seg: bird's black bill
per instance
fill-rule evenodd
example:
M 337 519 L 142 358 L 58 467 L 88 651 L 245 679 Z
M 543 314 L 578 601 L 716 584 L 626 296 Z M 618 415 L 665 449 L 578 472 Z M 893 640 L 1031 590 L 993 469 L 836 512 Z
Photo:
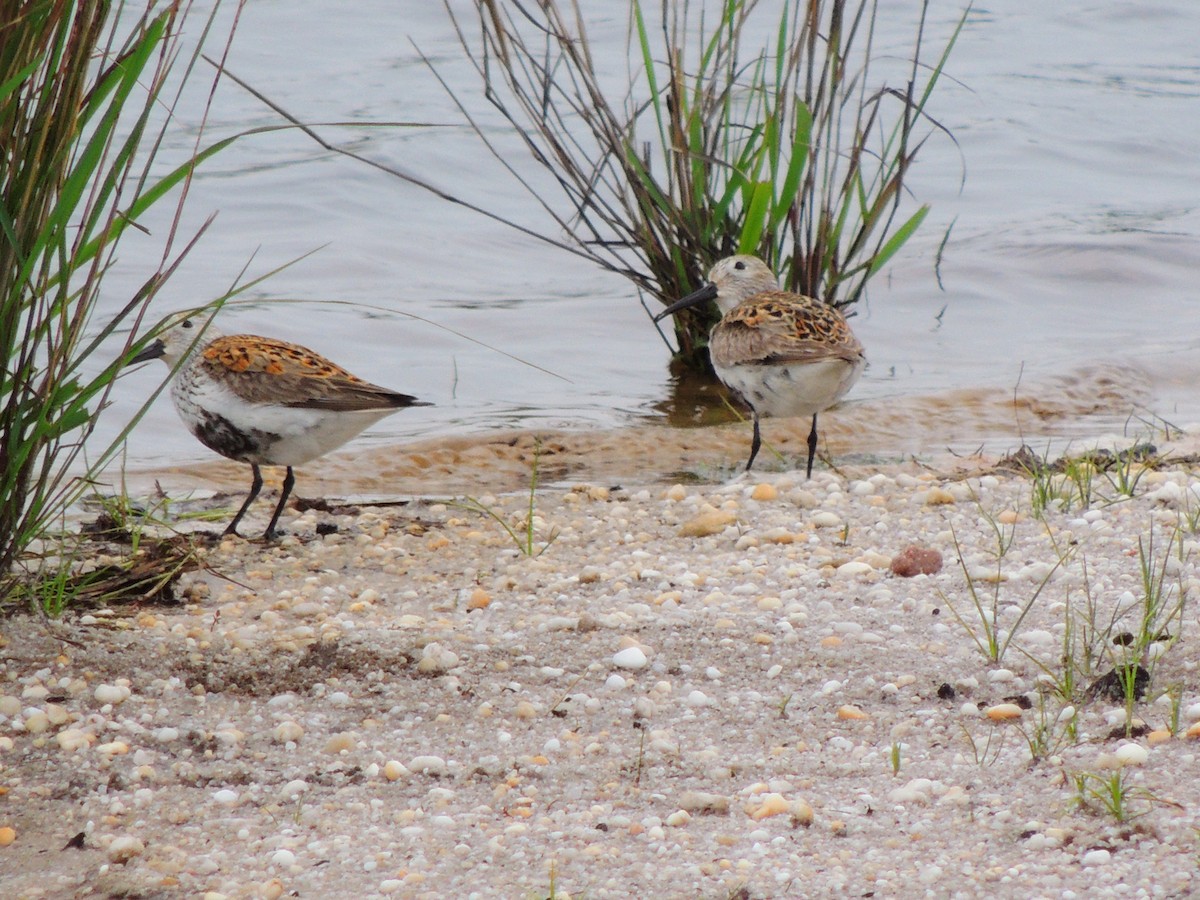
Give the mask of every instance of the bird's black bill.
M 160 339 L 156 339 L 145 347 L 126 364 L 131 365 L 159 358 L 165 353 L 165 343 Z
M 657 322 L 681 310 L 716 299 L 717 289 L 715 285 L 710 283 L 705 286 L 675 302 L 654 317 L 654 321 Z

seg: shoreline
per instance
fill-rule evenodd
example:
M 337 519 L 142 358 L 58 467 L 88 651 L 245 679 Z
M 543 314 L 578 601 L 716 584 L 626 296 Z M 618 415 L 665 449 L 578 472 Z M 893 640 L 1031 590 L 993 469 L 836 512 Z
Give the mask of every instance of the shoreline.
M 301 496 L 436 497 L 527 490 L 536 453 L 541 484 L 561 487 L 576 483 L 720 482 L 741 472 L 750 447 L 749 421 L 681 428 L 662 419 L 638 421 L 621 427 L 508 429 L 446 435 L 383 445 L 350 447 L 297 469 L 297 490 Z M 821 415 L 818 454 L 843 472 L 878 471 L 916 458 L 941 471 L 964 472 L 1029 444 L 1043 457 L 1098 447 L 1124 447 L 1164 431 L 1162 420 L 1133 418 L 1149 401 L 1147 377 L 1136 368 L 1111 366 L 1047 378 L 1021 391 L 995 387 L 965 388 L 930 395 L 846 402 Z M 246 465 L 205 455 L 195 463 L 138 467 L 113 478 L 147 494 L 159 483 L 173 493 L 200 490 L 241 491 L 248 480 Z M 805 454 L 809 420 L 772 418 L 763 420 L 763 449 L 754 472 L 780 476 Z
M 343 515 L 313 511 L 284 517 L 291 535 L 275 545 L 226 538 L 205 551 L 208 569 L 183 576 L 181 604 L 72 614 L 59 624 L 20 614 L 0 621 L 6 680 L 0 687 L 0 825 L 16 832 L 0 863 L 18 897 L 67 897 L 126 892 L 219 896 L 548 896 L 780 897 L 841 892 L 906 897 L 984 889 L 1000 897 L 1071 891 L 1112 897 L 1138 886 L 1186 893 L 1192 884 L 1200 815 L 1200 758 L 1184 732 L 1200 714 L 1191 615 L 1164 616 L 1148 697 L 1133 711 L 1148 727 L 1132 738 L 1112 737 L 1124 704 L 1078 692 L 1068 704 L 1047 687 L 1068 636 L 1089 634 L 1065 613 L 1091 598 L 1094 646 L 1076 645 L 1071 658 L 1111 669 L 1115 617 L 1131 630 L 1138 614 L 1139 542 L 1152 533 L 1172 591 L 1194 600 L 1196 535 L 1184 533 L 1177 564 L 1161 554 L 1172 528 L 1200 504 L 1194 463 L 1142 474 L 1134 498 L 1108 503 L 1099 480 L 1091 508 L 1030 515 L 1031 482 L 974 460 L 942 473 L 918 463 L 842 467 L 843 474 L 758 473 L 724 483 L 540 486 L 534 499 L 536 555 L 527 556 L 492 516 L 434 500 Z M 998 621 L 1017 632 L 999 665 L 984 659 L 969 584 L 984 599 L 999 590 Z M 528 473 L 516 490 L 475 495 L 516 531 L 529 505 Z M 936 550 L 945 562 L 939 573 L 902 578 L 889 568 L 908 545 Z M 1118 775 L 1134 819 L 1120 823 L 1086 790 Z M 997 533 L 1012 535 L 999 561 Z M 59 849 L 80 832 L 83 849 Z M 316 538 L 318 521 L 339 528 Z

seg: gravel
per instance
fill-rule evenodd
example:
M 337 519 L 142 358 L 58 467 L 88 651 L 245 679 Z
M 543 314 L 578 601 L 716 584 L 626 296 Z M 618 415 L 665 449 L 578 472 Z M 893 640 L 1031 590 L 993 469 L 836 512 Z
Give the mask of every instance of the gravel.
M 1133 499 L 1098 494 L 1091 505 L 1031 516 L 1029 480 L 984 468 L 952 475 L 910 465 L 814 475 L 766 474 L 715 485 L 586 485 L 538 489 L 531 554 L 522 551 L 527 492 L 478 498 L 513 526 L 517 541 L 490 516 L 447 502 L 284 517 L 291 535 L 274 546 L 226 538 L 207 550 L 206 569 L 184 576 L 180 605 L 90 610 L 55 623 L 22 614 L 0 622 L 0 867 L 7 897 L 196 896 L 608 897 L 965 896 L 1180 896 L 1194 892 L 1200 809 L 1200 690 L 1191 609 L 1169 614 L 1197 592 L 1196 535 L 1186 531 L 1166 553 L 1176 526 L 1200 505 L 1200 479 L 1186 466 L 1145 473 Z M 1131 707 L 1085 688 L 1128 652 L 1112 638 L 1141 628 L 1144 554 L 1166 582 L 1156 635 L 1141 662 L 1152 669 L 1148 695 Z M 1076 683 L 1069 703 L 1057 696 L 1068 646 Z M 1104 803 L 1111 785 L 1122 786 L 1120 816 Z M 1003 658 L 986 659 L 987 632 L 996 631 Z

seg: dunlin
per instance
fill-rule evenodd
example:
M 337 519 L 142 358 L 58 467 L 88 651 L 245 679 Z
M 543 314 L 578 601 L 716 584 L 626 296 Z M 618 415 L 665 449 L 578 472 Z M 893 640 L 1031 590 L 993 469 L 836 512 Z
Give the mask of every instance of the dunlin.
M 170 391 L 176 409 L 191 433 L 210 449 L 230 459 L 251 464 L 252 483 L 249 494 L 224 534 L 237 534 L 237 526 L 263 485 L 260 465 L 287 466 L 282 492 L 264 536 L 270 540 L 295 482 L 293 468 L 336 449 L 384 417 L 407 407 L 432 405 L 364 381 L 307 348 L 271 338 L 250 335 L 214 336 L 210 328 L 199 341 L 200 324 L 186 319 L 161 334 L 130 360 L 130 364 L 161 358 L 176 371 Z
M 807 474 L 810 478 L 817 442 L 817 415 L 841 399 L 857 380 L 865 364 L 864 349 L 837 308 L 806 296 L 781 290 L 775 275 L 763 261 L 753 256 L 739 255 L 719 260 L 710 271 L 708 284 L 665 309 L 654 318 L 656 322 L 678 311 L 714 299 L 723 316 L 710 334 L 708 353 L 720 381 L 741 395 L 753 412 L 753 439 L 746 471 L 750 469 L 761 445 L 759 416 L 813 416 L 808 442 Z

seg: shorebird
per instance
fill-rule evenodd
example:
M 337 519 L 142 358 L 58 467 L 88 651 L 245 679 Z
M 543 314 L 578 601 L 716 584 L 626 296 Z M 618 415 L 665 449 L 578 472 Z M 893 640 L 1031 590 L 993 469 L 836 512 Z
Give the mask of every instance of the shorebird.
M 864 349 L 837 308 L 803 295 L 781 290 L 774 272 L 755 256 L 738 255 L 719 260 L 710 270 L 707 285 L 672 304 L 655 317 L 656 322 L 678 311 L 714 299 L 723 316 L 710 333 L 709 351 L 714 370 L 724 384 L 741 395 L 753 412 L 753 438 L 746 471 L 750 470 L 761 444 L 759 417 L 813 416 L 808 442 L 807 478 L 811 475 L 817 443 L 817 414 L 839 401 L 856 382 L 865 364 Z
M 333 451 L 384 417 L 407 407 L 432 405 L 416 398 L 368 383 L 307 348 L 280 340 L 245 334 L 222 336 L 208 328 L 200 340 L 201 324 L 188 318 L 161 333 L 129 361 L 131 365 L 159 357 L 175 370 L 171 390 L 172 401 L 186 426 L 201 443 L 224 457 L 251 464 L 252 482 L 249 494 L 223 534 L 237 534 L 237 526 L 263 486 L 260 465 L 287 466 L 281 495 L 263 538 L 271 539 L 295 481 L 293 467 Z

